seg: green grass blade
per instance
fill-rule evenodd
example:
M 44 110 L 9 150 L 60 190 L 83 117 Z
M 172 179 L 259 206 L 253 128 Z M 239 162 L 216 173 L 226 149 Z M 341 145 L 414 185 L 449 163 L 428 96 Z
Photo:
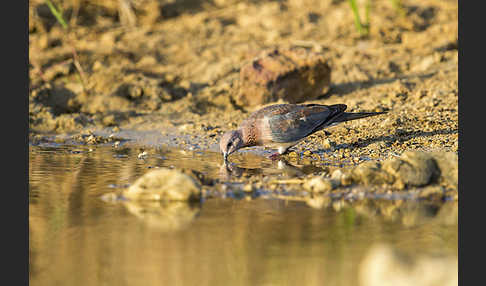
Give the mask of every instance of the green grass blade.
M 390 0 L 392 4 L 392 5 L 397 13 L 401 16 L 405 16 L 405 11 L 403 7 L 402 2 L 401 0 Z
M 50 0 L 45 0 L 45 1 L 51 12 L 55 17 L 60 24 L 61 24 L 64 29 L 67 29 L 68 27 L 67 23 L 65 21 L 62 16 L 62 13 L 57 9 L 56 8 Z
M 361 35 L 365 35 L 366 34 L 366 30 L 364 29 L 360 18 L 357 4 L 356 0 L 348 0 L 348 2 L 349 2 L 355 18 L 355 25 L 358 31 Z

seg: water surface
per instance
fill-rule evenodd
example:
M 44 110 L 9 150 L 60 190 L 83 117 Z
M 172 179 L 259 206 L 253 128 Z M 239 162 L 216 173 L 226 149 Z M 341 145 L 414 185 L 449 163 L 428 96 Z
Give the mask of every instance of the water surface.
M 103 194 L 125 188 L 141 175 L 153 168 L 162 166 L 192 168 L 210 177 L 217 177 L 220 171 L 220 154 L 214 153 L 161 150 L 145 160 L 137 158 L 139 150 L 126 148 L 69 146 L 29 146 L 29 260 L 31 285 L 359 285 L 358 274 L 361 262 L 372 245 L 385 243 L 412 256 L 427 255 L 457 257 L 457 202 L 447 202 L 441 205 L 417 201 L 365 199 L 353 202 L 337 201 L 323 204 L 264 196 L 211 196 L 196 204 L 168 203 L 105 202 L 100 198 Z M 240 162 L 242 166 L 270 175 L 278 175 L 280 171 L 268 160 L 248 160 Z

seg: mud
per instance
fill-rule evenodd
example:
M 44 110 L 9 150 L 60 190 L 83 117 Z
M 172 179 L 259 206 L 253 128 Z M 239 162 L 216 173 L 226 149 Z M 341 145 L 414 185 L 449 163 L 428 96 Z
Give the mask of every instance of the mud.
M 263 50 L 297 48 L 322 55 L 332 72 L 330 87 L 327 92 L 305 103 L 335 104 L 344 102 L 350 111 L 389 111 L 386 115 L 346 123 L 329 129 L 330 135 L 319 132 L 295 146 L 285 160 L 293 166 L 318 169 L 331 174 L 336 167 L 355 166 L 368 161 L 379 162 L 399 156 L 406 151 L 447 152 L 458 153 L 458 10 L 456 1 L 403 1 L 403 16 L 393 8 L 390 1 L 374 1 L 371 13 L 370 36 L 360 37 L 354 26 L 354 19 L 347 1 L 224 1 L 142 1 L 134 3 L 131 12 L 119 8 L 118 1 L 86 1 L 65 1 L 61 4 L 70 28 L 66 31 L 58 24 L 42 1 L 29 1 L 29 123 L 30 141 L 33 145 L 52 142 L 59 144 L 107 144 L 145 148 L 165 144 L 185 150 L 201 150 L 216 152 L 219 138 L 224 131 L 235 128 L 250 113 L 263 105 L 247 106 L 238 104 L 240 89 L 240 70 L 255 59 Z M 248 156 L 264 156 L 269 153 L 256 147 L 231 155 L 236 168 Z M 258 177 L 251 175 L 241 180 L 254 189 Z

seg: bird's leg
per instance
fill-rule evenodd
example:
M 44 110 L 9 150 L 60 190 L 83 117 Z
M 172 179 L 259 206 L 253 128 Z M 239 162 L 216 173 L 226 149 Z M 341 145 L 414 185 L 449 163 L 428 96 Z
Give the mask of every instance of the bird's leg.
M 272 154 L 268 157 L 273 160 L 273 161 L 278 159 L 279 158 L 281 154 L 280 154 L 277 152 Z
M 288 152 L 288 151 L 290 147 L 279 147 L 278 150 L 278 152 L 273 154 L 269 156 L 270 159 L 275 160 L 277 159 L 282 155 Z

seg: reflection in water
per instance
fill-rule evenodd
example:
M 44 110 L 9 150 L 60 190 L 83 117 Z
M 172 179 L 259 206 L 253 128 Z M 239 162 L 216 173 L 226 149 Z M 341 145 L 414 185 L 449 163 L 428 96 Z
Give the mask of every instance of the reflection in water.
M 124 201 L 123 204 L 129 212 L 137 217 L 150 227 L 156 229 L 163 231 L 174 231 L 183 229 L 189 226 L 192 221 L 198 214 L 200 210 L 200 206 L 194 203 L 180 202 L 170 202 L 148 201 Z
M 245 176 L 258 175 L 262 174 L 262 169 L 260 168 L 244 168 L 238 167 L 238 165 L 234 163 L 228 162 L 223 162 L 219 170 L 219 178 L 223 181 L 231 180 L 232 177 L 240 177 Z
M 238 163 L 227 162 L 223 162 L 219 170 L 219 175 L 222 180 L 229 180 L 233 177 L 251 176 L 264 174 L 269 175 L 274 175 L 278 174 L 282 177 L 289 177 L 287 178 L 297 177 L 316 172 L 322 171 L 322 169 L 311 165 L 300 166 L 296 166 L 283 159 L 267 162 L 266 162 L 260 158 L 257 161 L 264 162 L 261 166 L 257 167 L 250 168 L 240 167 Z
M 137 150 L 124 149 L 122 157 L 111 148 L 98 147 L 93 151 L 71 152 L 70 148 L 49 148 L 31 147 L 29 154 L 29 221 L 30 285 L 358 285 L 360 265 L 373 244 L 385 243 L 413 257 L 419 255 L 441 255 L 457 259 L 457 202 L 449 202 L 442 205 L 402 201 L 371 200 L 367 199 L 351 202 L 314 197 L 314 202 L 282 200 L 245 197 L 241 200 L 217 198 L 207 199 L 202 205 L 120 202 L 108 203 L 100 199 L 102 194 L 121 190 L 116 186 L 127 186 L 152 168 L 162 166 L 194 169 L 211 178 L 219 177 L 221 157 L 200 153 L 149 152 L 149 156 L 144 160 L 137 159 Z M 281 174 L 281 170 L 270 162 L 242 161 L 237 163 L 244 172 L 260 172 L 264 175 Z

